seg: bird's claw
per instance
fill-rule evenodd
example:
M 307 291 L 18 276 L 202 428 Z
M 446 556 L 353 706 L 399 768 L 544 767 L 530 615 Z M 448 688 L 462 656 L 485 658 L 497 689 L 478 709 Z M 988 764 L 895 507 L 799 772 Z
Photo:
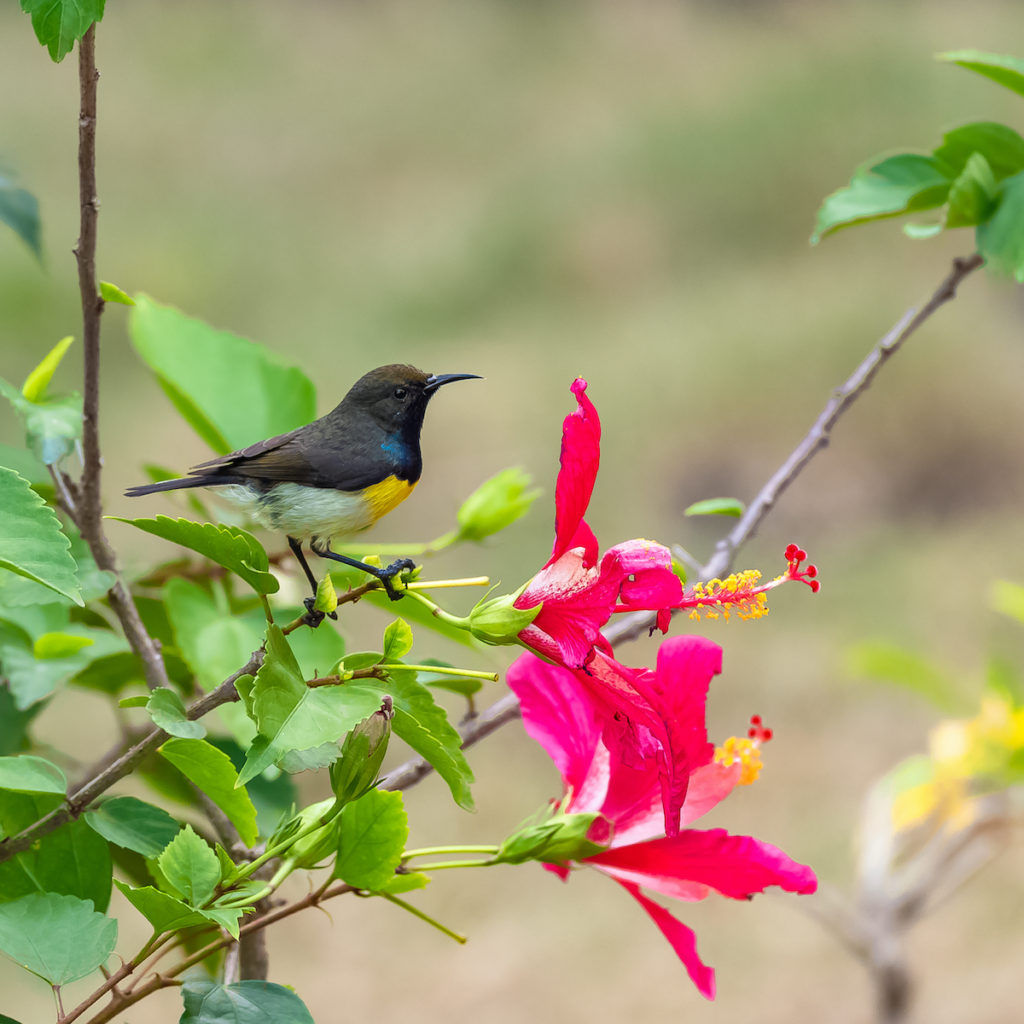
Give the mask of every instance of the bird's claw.
M 410 558 L 404 558 L 395 561 L 381 571 L 379 579 L 387 595 L 391 601 L 400 600 L 404 594 L 404 589 L 400 591 L 393 586 L 392 580 L 403 572 L 415 569 L 417 564 Z
M 306 613 L 303 617 L 303 621 L 311 628 L 315 629 L 321 624 L 325 617 L 329 617 L 333 620 L 337 620 L 337 611 L 327 613 L 314 607 L 315 601 L 315 597 L 306 597 L 303 602 L 306 609 Z

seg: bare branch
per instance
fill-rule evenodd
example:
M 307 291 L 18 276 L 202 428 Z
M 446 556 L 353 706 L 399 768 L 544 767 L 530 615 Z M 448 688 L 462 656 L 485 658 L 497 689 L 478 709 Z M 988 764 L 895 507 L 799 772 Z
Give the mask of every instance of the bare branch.
M 732 566 L 736 553 L 754 534 L 765 517 L 818 451 L 827 446 L 831 429 L 853 403 L 870 385 L 881 368 L 918 329 L 940 308 L 955 297 L 957 288 L 966 277 L 984 264 L 983 258 L 976 253 L 969 256 L 956 258 L 949 273 L 922 307 L 908 309 L 889 332 L 876 344 L 846 381 L 834 392 L 810 430 L 760 490 L 732 531 L 718 543 L 710 560 L 700 571 L 700 578 L 705 580 L 726 575 Z M 650 630 L 654 621 L 649 612 L 636 612 L 619 618 L 604 631 L 612 644 L 637 638 Z

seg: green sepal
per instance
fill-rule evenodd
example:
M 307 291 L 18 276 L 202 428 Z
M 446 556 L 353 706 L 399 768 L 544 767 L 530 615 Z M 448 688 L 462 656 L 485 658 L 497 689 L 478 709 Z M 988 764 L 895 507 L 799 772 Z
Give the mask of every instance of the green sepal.
M 515 602 L 525 591 L 527 584 L 514 593 L 495 598 L 483 598 L 471 611 L 469 616 L 470 630 L 474 637 L 488 644 L 497 645 L 514 644 L 518 642 L 518 634 L 535 620 L 543 606 L 542 602 L 528 609 L 515 608 Z
M 538 824 L 531 825 L 513 834 L 504 841 L 494 859 L 498 863 L 521 863 L 532 860 L 560 864 L 582 860 L 607 848 L 607 844 L 601 845 L 587 839 L 587 835 L 596 819 L 601 817 L 599 812 L 558 815 Z

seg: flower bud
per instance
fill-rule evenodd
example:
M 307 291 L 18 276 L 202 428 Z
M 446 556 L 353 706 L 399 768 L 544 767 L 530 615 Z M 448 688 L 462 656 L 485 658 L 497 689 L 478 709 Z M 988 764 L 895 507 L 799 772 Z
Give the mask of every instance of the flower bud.
M 528 490 L 532 480 L 529 474 L 517 467 L 511 467 L 501 471 L 480 485 L 463 503 L 458 511 L 459 539 L 464 540 L 479 541 L 504 529 L 526 514 L 533 502 L 542 492 L 538 489 Z
M 578 861 L 605 850 L 611 838 L 611 830 L 606 820 L 598 812 L 555 815 L 545 822 L 526 827 L 505 840 L 495 858 L 496 862 L 521 863 L 532 860 L 562 864 L 573 860 Z M 602 844 L 587 836 L 592 832 L 607 840 Z
M 471 611 L 469 617 L 470 630 L 476 638 L 493 645 L 513 644 L 517 642 L 518 634 L 533 622 L 542 608 L 542 603 L 527 609 L 516 608 L 514 603 L 525 590 L 525 586 L 514 593 L 497 598 L 481 600 Z
M 300 838 L 287 849 L 286 858 L 293 867 L 312 869 L 336 851 L 338 842 L 338 818 L 336 817 L 325 825 Z M 288 823 L 288 829 L 297 832 L 311 825 L 333 807 L 335 802 L 332 797 L 305 808 Z
M 391 731 L 391 720 L 394 715 L 392 697 L 385 695 L 380 709 L 363 720 L 352 729 L 343 743 L 340 756 L 329 769 L 331 782 L 337 801 L 341 804 L 347 804 L 359 798 L 374 785 L 386 752 Z

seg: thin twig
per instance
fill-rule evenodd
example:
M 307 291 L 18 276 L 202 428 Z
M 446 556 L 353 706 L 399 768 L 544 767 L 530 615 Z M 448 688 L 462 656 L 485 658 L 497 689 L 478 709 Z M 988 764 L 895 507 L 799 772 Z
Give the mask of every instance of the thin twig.
M 739 549 L 749 540 L 782 494 L 795 480 L 818 451 L 828 445 L 830 432 L 839 419 L 872 382 L 881 368 L 918 329 L 940 308 L 955 297 L 957 288 L 966 277 L 984 264 L 983 258 L 976 253 L 969 256 L 955 258 L 949 273 L 922 307 L 909 309 L 886 335 L 876 344 L 850 376 L 832 395 L 811 429 L 759 491 L 731 532 L 718 543 L 710 560 L 700 571 L 700 578 L 706 580 L 727 574 Z M 605 630 L 606 637 L 613 644 L 637 638 L 650 630 L 654 617 L 648 612 L 635 612 L 618 619 Z

